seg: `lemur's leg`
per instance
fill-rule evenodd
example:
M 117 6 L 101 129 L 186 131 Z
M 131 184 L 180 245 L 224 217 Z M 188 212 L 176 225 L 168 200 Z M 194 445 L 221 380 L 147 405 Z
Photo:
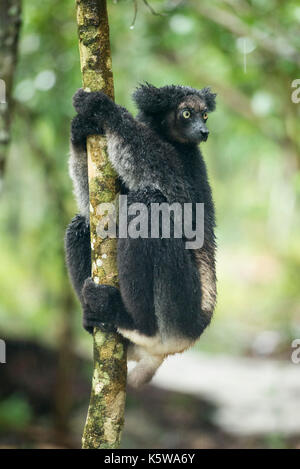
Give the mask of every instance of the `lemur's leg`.
M 86 150 L 86 140 L 89 135 L 99 134 L 103 133 L 93 116 L 84 115 L 78 115 L 73 118 L 71 125 L 71 138 L 70 147 L 69 170 L 71 178 L 73 182 L 74 192 L 77 202 L 78 208 L 81 214 L 86 217 L 87 221 L 89 218 L 89 200 L 88 177 L 87 155 Z
M 157 319 L 155 314 L 153 288 L 154 284 L 153 272 L 154 268 L 155 251 L 159 242 L 157 239 L 151 239 L 149 232 L 149 238 L 145 239 L 141 238 L 122 238 L 118 239 L 118 248 L 117 255 L 120 290 L 125 307 L 132 317 L 138 331 L 143 334 L 150 336 L 155 335 L 158 331 Z M 166 200 L 159 191 L 152 190 L 147 186 L 143 190 L 135 191 L 129 191 L 127 198 L 128 208 L 135 203 L 143 202 L 146 206 L 150 215 L 152 202 L 160 203 Z M 135 215 L 128 215 L 128 224 L 130 224 Z M 149 218 L 148 220 L 148 232 L 151 225 Z
M 88 223 L 85 217 L 80 215 L 75 216 L 66 230 L 65 239 L 65 245 L 66 261 L 69 273 L 69 276 L 74 289 L 83 307 L 83 324 L 85 328 L 85 317 L 88 312 L 83 300 L 82 289 L 84 282 L 89 276 L 91 272 L 91 262 L 90 239 L 90 231 Z
M 130 315 L 133 319 L 136 329 L 142 334 L 153 336 L 158 330 L 153 300 L 153 255 L 152 251 L 156 240 L 139 238 L 135 239 L 127 238 L 118 240 L 118 270 L 122 299 L 125 306 Z M 126 329 L 126 327 L 120 325 L 119 328 Z
M 65 241 L 66 261 L 71 281 L 81 303 L 83 308 L 83 327 L 91 333 L 95 326 L 103 327 L 103 323 L 112 325 L 116 327 L 120 326 L 129 329 L 133 327 L 132 321 L 125 310 L 124 306 L 122 302 L 119 290 L 113 287 L 106 285 L 96 285 L 90 277 L 91 267 L 90 234 L 89 226 L 84 216 L 76 215 L 68 226 L 65 237 Z
M 94 92 L 88 93 L 81 89 L 74 94 L 73 103 L 76 110 L 80 115 L 93 116 L 104 130 L 107 138 L 109 159 L 119 175 L 129 189 L 134 190 L 146 186 L 162 190 L 168 185 L 173 199 L 179 202 L 189 200 L 183 182 L 180 178 L 180 173 L 176 177 L 176 184 L 172 178 L 172 168 L 177 157 L 173 147 L 159 138 L 150 128 L 137 121 L 126 109 L 116 104 L 102 92 Z
M 85 217 L 78 215 L 73 218 L 66 231 L 65 238 L 65 247 L 66 261 L 71 281 L 75 291 L 82 303 L 82 297 L 81 292 L 85 279 L 90 276 L 91 270 L 91 261 L 90 238 L 90 229 Z
M 195 260 L 190 250 L 185 249 L 185 244 L 183 239 L 170 238 L 158 240 L 154 263 L 154 287 L 153 285 L 154 297 L 155 313 L 158 318 L 159 326 L 163 336 L 170 337 L 184 337 L 192 341 L 198 339 L 209 323 L 211 318 L 202 308 L 201 300 L 202 298 L 202 287 L 201 280 Z
M 123 302 L 134 322 L 139 333 L 149 336 L 154 336 L 158 331 L 163 340 L 168 337 L 183 338 L 182 349 L 190 345 L 199 337 L 210 322 L 212 310 L 203 309 L 202 294 L 202 279 L 199 274 L 197 264 L 191 251 L 186 249 L 183 240 L 174 238 L 166 239 L 135 239 L 127 238 L 118 240 L 118 267 L 121 293 Z M 126 327 L 120 325 L 121 330 Z
M 154 335 L 158 330 L 163 337 L 186 337 L 192 341 L 199 337 L 210 321 L 210 315 L 202 308 L 203 300 L 202 283 L 205 279 L 199 274 L 198 267 L 193 254 L 193 250 L 186 249 L 185 239 L 173 237 L 176 218 L 170 216 L 170 238 L 163 238 L 162 233 L 162 218 L 159 219 L 159 238 L 118 239 L 118 265 L 121 295 L 126 308 L 138 326 L 138 330 L 147 335 Z M 146 187 L 142 190 L 129 192 L 127 202 L 130 204 L 143 201 L 146 205 L 150 214 L 152 202 L 160 204 L 166 201 L 165 197 L 159 192 Z M 128 216 L 129 224 L 132 216 Z

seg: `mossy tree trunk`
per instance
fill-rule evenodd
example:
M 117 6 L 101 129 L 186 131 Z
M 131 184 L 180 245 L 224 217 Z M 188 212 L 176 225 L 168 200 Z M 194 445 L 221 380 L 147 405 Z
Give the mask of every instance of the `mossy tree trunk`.
M 126 393 L 126 378 L 127 374 L 126 347 L 121 337 L 115 333 L 105 333 L 95 327 L 94 334 L 94 371 L 89 409 L 82 442 L 83 448 L 88 449 L 118 448 L 124 420 L 124 412 Z M 92 275 L 94 282 L 118 286 L 118 280 L 116 260 L 116 239 L 109 238 L 101 239 L 95 230 L 102 216 L 98 214 L 97 208 L 101 203 L 114 202 L 118 191 L 116 175 L 108 160 L 106 141 L 104 137 L 92 136 L 87 140 L 88 158 L 90 201 L 90 218 L 92 265 Z M 109 29 L 106 0 L 77 0 L 77 18 L 79 38 L 79 44 L 83 85 L 86 91 L 96 91 L 100 90 L 113 98 L 114 94 L 109 35 Z
M 10 127 L 12 103 L 11 100 L 11 93 L 15 68 L 17 57 L 18 41 L 21 22 L 21 0 L 1 0 L 0 3 L 0 85 L 0 171 L 0 182 L 2 179 L 5 168 L 6 156 L 8 147 L 10 140 Z

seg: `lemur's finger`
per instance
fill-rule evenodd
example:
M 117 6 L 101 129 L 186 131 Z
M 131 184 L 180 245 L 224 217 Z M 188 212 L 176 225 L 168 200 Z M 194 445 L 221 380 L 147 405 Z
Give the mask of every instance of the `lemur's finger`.
M 71 140 L 74 145 L 80 145 L 85 146 L 87 137 L 91 135 L 103 135 L 104 133 L 103 129 L 99 120 L 95 117 L 83 114 L 78 114 L 72 119 L 71 126 Z
M 73 97 L 73 105 L 75 109 L 78 113 L 82 112 L 82 111 L 85 107 L 85 102 L 88 97 L 90 93 L 86 92 L 83 88 L 79 88 L 75 93 Z
M 76 111 L 81 114 L 97 114 L 97 111 L 110 107 L 112 103 L 111 99 L 105 94 L 100 91 L 94 92 L 88 92 L 81 88 L 76 91 L 73 97 L 73 105 Z

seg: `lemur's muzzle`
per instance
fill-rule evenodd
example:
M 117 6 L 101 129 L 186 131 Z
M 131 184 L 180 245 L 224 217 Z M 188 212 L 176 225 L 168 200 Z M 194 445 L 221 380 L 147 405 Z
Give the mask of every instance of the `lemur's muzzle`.
M 208 137 L 209 133 L 209 132 L 206 126 L 203 122 L 199 122 L 197 126 L 197 129 L 195 129 L 197 133 L 197 136 L 200 141 L 206 141 Z

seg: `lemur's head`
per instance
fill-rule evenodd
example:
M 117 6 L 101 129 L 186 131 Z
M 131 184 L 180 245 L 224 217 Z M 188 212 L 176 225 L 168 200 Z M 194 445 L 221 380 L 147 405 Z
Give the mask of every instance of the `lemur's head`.
M 149 119 L 152 124 L 158 130 L 164 134 L 170 139 L 182 143 L 199 143 L 207 140 L 209 132 L 206 125 L 208 117 L 208 113 L 213 111 L 216 105 L 215 102 L 216 94 L 212 93 L 209 88 L 205 88 L 198 90 L 188 87 L 171 85 L 157 88 L 147 83 L 137 88 L 133 95 L 133 98 L 142 115 Z

